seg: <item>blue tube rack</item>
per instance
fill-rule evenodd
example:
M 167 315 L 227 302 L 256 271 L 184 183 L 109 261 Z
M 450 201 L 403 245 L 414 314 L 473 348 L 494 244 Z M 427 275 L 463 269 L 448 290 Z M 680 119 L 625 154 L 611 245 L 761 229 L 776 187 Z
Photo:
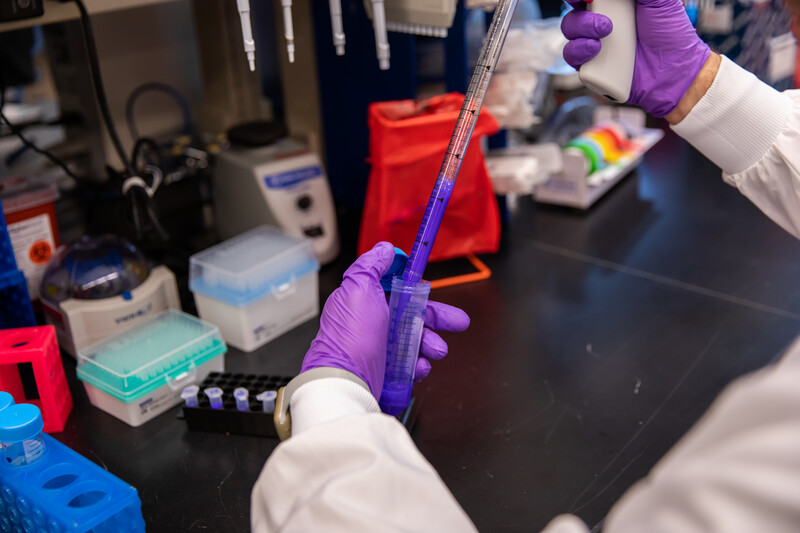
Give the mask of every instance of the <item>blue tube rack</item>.
M 0 532 L 24 531 L 28 533 L 137 533 L 146 531 L 141 511 L 141 503 L 136 489 L 44 433 L 45 455 L 38 462 L 22 467 L 13 467 L 0 460 Z

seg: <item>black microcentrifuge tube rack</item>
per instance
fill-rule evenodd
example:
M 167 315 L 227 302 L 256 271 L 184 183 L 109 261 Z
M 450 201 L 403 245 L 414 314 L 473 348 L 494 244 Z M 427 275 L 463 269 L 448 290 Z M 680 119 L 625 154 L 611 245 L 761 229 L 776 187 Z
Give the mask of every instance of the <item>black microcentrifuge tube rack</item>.
M 183 416 L 190 430 L 194 430 L 249 435 L 278 438 L 273 421 L 273 413 L 264 413 L 261 401 L 255 399 L 260 392 L 271 390 L 276 391 L 287 384 L 292 377 L 211 372 L 199 386 L 197 407 L 183 407 Z M 211 409 L 208 397 L 202 392 L 208 387 L 220 387 L 223 391 L 223 407 L 219 409 Z M 249 392 L 249 411 L 237 411 L 233 392 L 238 387 L 246 388 Z
M 264 413 L 261 401 L 256 400 L 256 396 L 262 392 L 270 390 L 276 391 L 287 384 L 293 377 L 273 376 L 224 372 L 226 373 L 211 372 L 199 386 L 197 407 L 188 407 L 184 405 L 181 418 L 185 420 L 190 430 L 259 436 L 277 438 L 273 420 L 273 413 Z M 419 402 L 413 396 L 409 406 L 397 417 L 409 432 L 415 423 L 419 409 Z M 203 389 L 216 386 L 223 390 L 223 407 L 219 409 L 212 409 Z M 237 411 L 233 392 L 238 387 L 246 388 L 249 392 L 249 411 Z

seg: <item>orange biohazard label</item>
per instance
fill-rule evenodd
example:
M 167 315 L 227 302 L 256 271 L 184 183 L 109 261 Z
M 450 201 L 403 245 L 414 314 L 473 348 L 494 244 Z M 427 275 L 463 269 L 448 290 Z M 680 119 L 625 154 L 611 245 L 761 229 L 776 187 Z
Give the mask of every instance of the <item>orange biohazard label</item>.
M 52 247 L 46 240 L 39 240 L 32 244 L 29 250 L 29 258 L 33 264 L 46 264 L 52 255 Z

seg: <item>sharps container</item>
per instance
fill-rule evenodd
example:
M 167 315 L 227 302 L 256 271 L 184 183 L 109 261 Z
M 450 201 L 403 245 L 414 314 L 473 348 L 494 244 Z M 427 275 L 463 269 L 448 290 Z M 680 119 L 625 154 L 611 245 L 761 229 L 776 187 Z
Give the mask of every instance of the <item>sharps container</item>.
M 56 219 L 55 202 L 59 198 L 58 188 L 54 185 L 21 177 L 12 177 L 0 181 L 0 199 L 17 265 L 25 276 L 31 300 L 38 300 L 40 284 L 47 264 L 59 244 L 58 228 Z
M 13 404 L 0 411 L 0 441 L 2 445 L 5 463 L 14 467 L 29 465 L 41 459 L 45 452 L 45 447 L 43 435 L 43 419 L 38 408 L 31 404 Z
M 390 315 L 384 383 L 379 402 L 382 411 L 393 416 L 399 415 L 409 404 L 411 398 L 414 376 L 424 325 L 425 314 L 430 287 L 430 283 L 426 281 L 416 282 L 408 282 L 396 276 L 392 281 L 392 289 L 389 303 Z
M 309 239 L 294 237 L 270 226 L 260 226 L 192 256 L 190 260 L 190 284 L 200 317 L 218 326 L 226 343 L 247 352 L 252 351 L 318 314 L 319 310 L 318 279 L 319 264 L 314 253 L 312 243 Z

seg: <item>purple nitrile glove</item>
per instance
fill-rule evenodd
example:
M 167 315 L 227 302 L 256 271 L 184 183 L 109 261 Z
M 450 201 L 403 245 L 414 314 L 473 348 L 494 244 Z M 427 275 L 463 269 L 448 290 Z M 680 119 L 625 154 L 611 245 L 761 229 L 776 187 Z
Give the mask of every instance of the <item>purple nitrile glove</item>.
M 389 319 L 389 309 L 385 294 L 380 284 L 381 277 L 389 270 L 394 258 L 394 247 L 389 243 L 381 242 L 354 262 L 345 273 L 341 286 L 332 293 L 325 304 L 320 321 L 320 329 L 303 361 L 301 373 L 319 367 L 332 367 L 349 371 L 365 381 L 376 400 L 380 398 L 384 379 Z M 459 308 L 436 302 L 428 302 L 424 321 L 427 328 L 453 332 L 464 331 L 469 325 L 469 317 Z M 431 369 L 430 360 L 440 360 L 448 353 L 447 345 L 441 337 L 429 329 L 424 329 L 419 356 L 415 371 L 415 381 L 420 381 L 429 374 Z
M 628 102 L 638 106 L 657 117 L 662 117 L 670 113 L 677 105 L 700 71 L 710 54 L 710 49 L 698 36 L 687 15 L 681 0 L 638 0 L 636 4 L 637 46 L 631 92 Z M 601 47 L 600 39 L 607 36 L 612 30 L 612 23 L 606 16 L 585 11 L 585 2 L 577 0 L 567 0 L 576 8 L 564 16 L 561 26 L 562 31 L 569 42 L 564 49 L 564 59 L 576 69 L 597 55 Z

